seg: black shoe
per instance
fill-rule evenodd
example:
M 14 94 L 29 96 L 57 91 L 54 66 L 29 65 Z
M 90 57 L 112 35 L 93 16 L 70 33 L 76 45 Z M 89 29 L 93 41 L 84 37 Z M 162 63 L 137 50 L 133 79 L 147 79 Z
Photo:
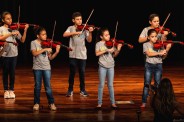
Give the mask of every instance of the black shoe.
M 84 90 L 85 91 L 80 91 L 80 95 L 84 96 L 85 97 L 89 96 L 87 92 Z
M 102 110 L 102 107 L 98 107 L 94 108 L 97 110 Z
M 73 91 L 68 91 L 66 95 L 66 97 L 74 96 L 73 95 Z
M 110 107 L 114 110 L 117 110 L 119 108 L 116 106 L 117 107 L 113 106 L 112 106 Z

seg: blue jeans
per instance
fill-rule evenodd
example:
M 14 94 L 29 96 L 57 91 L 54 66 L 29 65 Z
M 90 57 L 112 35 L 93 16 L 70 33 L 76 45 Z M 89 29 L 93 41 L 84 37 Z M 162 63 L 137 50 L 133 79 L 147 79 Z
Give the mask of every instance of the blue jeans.
M 114 67 L 110 68 L 105 68 L 99 65 L 99 69 L 98 71 L 99 75 L 99 79 L 98 92 L 98 104 L 100 104 L 101 106 L 102 102 L 103 94 L 103 90 L 106 78 L 107 75 L 107 84 L 109 92 L 111 104 L 115 104 L 114 91 L 113 85 L 114 77 Z
M 69 81 L 68 79 L 69 85 L 68 90 L 71 91 L 73 91 L 74 79 L 76 73 L 76 69 L 78 65 L 79 76 L 80 84 L 80 89 L 81 91 L 85 91 L 85 72 L 86 64 L 86 60 L 80 59 L 70 58 L 69 61 L 70 68 Z
M 146 62 L 145 65 L 145 69 L 144 80 L 144 84 L 142 97 L 142 101 L 143 103 L 147 103 L 147 98 L 149 94 L 149 89 L 153 75 L 154 77 L 154 86 L 157 88 L 161 80 L 162 76 L 162 69 L 163 71 L 162 67 L 162 63 L 156 64 L 151 64 Z
M 54 99 L 52 94 L 51 83 L 50 85 L 51 74 L 51 70 L 33 70 L 34 78 L 35 82 L 34 89 L 34 104 L 40 104 L 40 93 L 42 85 L 42 79 L 43 77 L 43 81 L 46 94 L 48 100 L 48 104 L 50 104 L 54 103 Z
M 3 82 L 4 90 L 10 90 L 14 91 L 15 76 L 15 70 L 17 62 L 17 56 L 15 57 L 2 57 L 3 65 Z M 8 77 L 9 79 L 9 88 L 8 85 Z

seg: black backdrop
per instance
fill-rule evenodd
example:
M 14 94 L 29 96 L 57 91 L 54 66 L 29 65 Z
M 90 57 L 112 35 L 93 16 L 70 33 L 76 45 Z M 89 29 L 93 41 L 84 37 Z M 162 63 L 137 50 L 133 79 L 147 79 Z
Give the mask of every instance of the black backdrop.
M 31 24 L 37 24 L 46 28 L 47 30 L 48 37 L 51 38 L 55 20 L 56 22 L 56 27 L 54 35 L 54 40 L 61 41 L 63 45 L 68 45 L 68 38 L 63 38 L 62 35 L 65 30 L 69 25 L 73 24 L 71 20 L 71 16 L 73 12 L 78 11 L 82 12 L 83 18 L 83 23 L 85 23 L 93 8 L 94 12 L 88 22 L 88 24 L 92 24 L 98 27 L 105 26 L 109 28 L 111 33 L 111 37 L 115 36 L 114 35 L 115 28 L 117 20 L 119 23 L 117 33 L 117 38 L 134 45 L 134 49 L 130 50 L 128 47 L 124 46 L 120 54 L 116 59 L 117 64 L 122 65 L 138 65 L 143 64 L 142 44 L 138 44 L 138 39 L 139 35 L 144 27 L 149 26 L 148 20 L 148 16 L 152 13 L 156 13 L 160 15 L 160 20 L 161 26 L 169 13 L 172 13 L 165 25 L 165 27 L 170 29 L 172 31 L 177 33 L 176 37 L 169 36 L 168 39 L 179 41 L 184 41 L 184 0 L 138 0 L 140 1 L 133 0 L 117 2 L 121 0 L 98 1 L 100 0 L 63 0 L 62 1 L 56 0 L 45 1 L 33 0 L 0 0 L 0 12 L 7 10 L 11 12 L 13 16 L 13 22 L 18 22 L 18 10 L 20 4 L 20 22 L 25 22 Z M 23 65 L 32 65 L 32 56 L 30 52 L 30 43 L 35 37 L 31 28 L 29 28 L 26 41 L 25 43 L 19 45 L 19 49 L 18 64 Z M 165 64 L 174 65 L 179 65 L 183 64 L 184 60 L 184 46 L 179 45 L 175 44 L 171 49 L 168 56 L 169 57 L 165 60 Z M 88 49 L 88 64 L 93 63 L 97 64 L 97 58 L 95 55 L 95 39 L 96 31 L 94 31 L 93 36 L 93 42 L 89 44 L 85 43 Z M 63 64 L 65 65 L 68 61 L 68 51 L 62 48 L 59 54 L 54 61 L 51 61 L 55 64 Z

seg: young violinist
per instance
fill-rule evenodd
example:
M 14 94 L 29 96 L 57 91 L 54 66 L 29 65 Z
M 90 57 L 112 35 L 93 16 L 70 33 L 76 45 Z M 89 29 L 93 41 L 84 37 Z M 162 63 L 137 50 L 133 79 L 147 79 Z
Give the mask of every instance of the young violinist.
M 24 43 L 26 39 L 27 30 L 29 26 L 30 25 L 26 25 L 24 29 L 23 35 L 20 34 L 19 30 L 12 30 L 8 27 L 12 24 L 12 16 L 10 12 L 6 11 L 4 11 L 1 16 L 2 18 L 3 25 L 0 28 L 0 40 L 2 41 L 13 42 L 11 43 L 7 43 L 5 48 L 3 50 L 2 58 L 3 66 L 2 66 L 3 71 L 2 80 L 3 78 L 4 94 L 4 98 L 15 98 L 14 88 L 15 78 L 15 71 L 17 60 L 18 53 L 18 49 L 17 45 L 14 44 L 17 43 L 17 40 L 20 40 L 20 42 Z
M 70 71 L 68 81 L 69 84 L 68 89 L 66 96 L 68 97 L 73 95 L 73 91 L 74 79 L 76 71 L 77 66 L 79 70 L 80 90 L 80 95 L 85 96 L 83 97 L 88 96 L 88 94 L 85 88 L 85 72 L 87 56 L 87 50 L 85 44 L 86 40 L 89 44 L 92 40 L 92 33 L 94 29 L 93 27 L 89 27 L 88 29 L 83 29 L 83 31 L 78 31 L 78 26 L 81 26 L 82 24 L 82 16 L 80 12 L 74 12 L 72 15 L 72 19 L 73 25 L 69 26 L 63 34 L 63 37 L 69 37 L 69 47 L 73 50 L 69 52 L 69 61 Z
M 106 44 L 106 42 L 110 41 L 110 34 L 108 29 L 106 28 L 102 28 L 98 31 L 97 36 L 96 41 L 97 39 L 97 41 L 95 49 L 96 57 L 97 55 L 99 59 L 98 62 L 99 66 L 98 71 L 99 76 L 98 93 L 98 104 L 96 108 L 99 109 L 101 109 L 102 106 L 103 90 L 106 79 L 107 76 L 107 82 L 109 93 L 110 100 L 111 104 L 111 106 L 113 109 L 117 109 L 117 107 L 115 103 L 114 92 L 113 82 L 114 80 L 114 68 L 115 64 L 114 57 L 116 57 L 119 53 L 121 49 L 122 45 L 123 44 L 117 44 L 117 47 L 114 47 L 112 44 L 110 48 L 109 45 Z
M 153 76 L 154 78 L 154 84 L 155 88 L 157 88 L 159 84 L 162 77 L 162 75 L 163 67 L 162 69 L 163 58 L 167 57 L 166 56 L 167 52 L 166 50 L 161 48 L 159 49 L 155 49 L 154 46 L 154 42 L 155 44 L 158 38 L 158 34 L 155 29 L 149 29 L 148 32 L 148 39 L 149 41 L 144 43 L 143 46 L 143 54 L 146 56 L 145 65 L 144 83 L 142 97 L 142 105 L 139 107 L 144 108 L 146 107 L 147 99 L 149 91 L 149 89 Z
M 150 26 L 144 28 L 139 36 L 138 42 L 140 43 L 144 43 L 148 41 L 147 37 L 148 37 L 147 33 L 149 29 L 154 29 L 158 30 L 159 34 L 158 32 L 158 40 L 162 41 L 166 41 L 167 39 L 167 35 L 170 33 L 167 31 L 162 31 L 159 24 L 160 23 L 159 16 L 160 15 L 153 13 L 155 14 L 150 14 L 149 18 L 149 22 Z M 168 53 L 171 47 L 171 44 L 169 44 L 166 46 L 166 50 Z M 160 30 L 157 29 L 159 28 Z M 161 33 L 162 32 L 164 33 Z
M 51 69 L 50 60 L 53 60 L 58 54 L 60 49 L 60 45 L 58 45 L 57 44 L 55 53 L 52 53 L 52 48 L 50 47 L 43 48 L 42 44 L 41 46 L 42 41 L 46 40 L 47 38 L 47 34 L 45 28 L 39 26 L 35 32 L 37 39 L 33 40 L 31 43 L 31 50 L 33 57 L 33 71 L 35 84 L 34 87 L 34 103 L 33 110 L 39 110 L 40 98 L 40 93 L 42 85 L 42 78 L 44 84 L 45 90 L 47 97 L 49 106 L 51 110 L 55 110 L 57 109 L 54 103 L 54 99 L 53 95 L 50 81 L 51 77 Z

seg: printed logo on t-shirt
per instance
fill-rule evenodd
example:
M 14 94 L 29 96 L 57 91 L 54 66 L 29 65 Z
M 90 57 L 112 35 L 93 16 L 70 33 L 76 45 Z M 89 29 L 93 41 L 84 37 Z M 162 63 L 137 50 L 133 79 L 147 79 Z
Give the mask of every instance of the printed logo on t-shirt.
M 100 51 L 105 51 L 107 48 L 108 47 L 102 46 L 100 47 Z

